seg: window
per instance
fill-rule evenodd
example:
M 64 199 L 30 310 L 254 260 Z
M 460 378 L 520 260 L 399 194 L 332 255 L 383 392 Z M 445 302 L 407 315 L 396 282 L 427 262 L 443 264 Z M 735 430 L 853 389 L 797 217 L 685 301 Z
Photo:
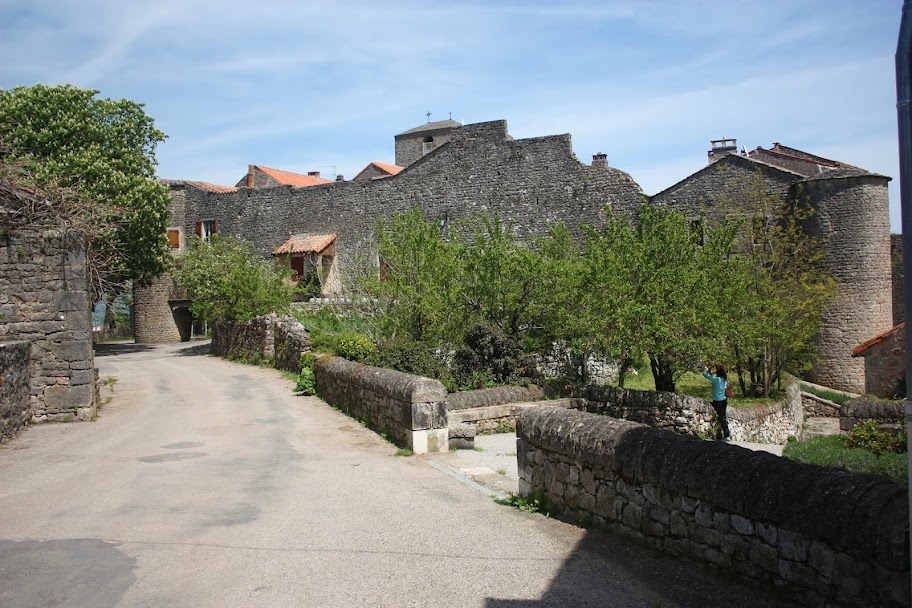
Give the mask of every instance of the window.
M 179 251 L 181 248 L 180 229 L 168 229 L 167 231 L 169 246 L 172 251 Z
M 211 239 L 211 236 L 216 233 L 216 220 L 204 220 L 196 223 L 196 235 L 208 243 Z

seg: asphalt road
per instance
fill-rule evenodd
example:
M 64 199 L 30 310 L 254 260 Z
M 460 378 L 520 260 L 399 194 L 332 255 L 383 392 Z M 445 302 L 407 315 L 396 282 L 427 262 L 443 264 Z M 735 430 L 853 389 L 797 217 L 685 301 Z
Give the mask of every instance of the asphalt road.
M 781 606 L 762 589 L 721 578 L 685 560 L 666 558 L 632 542 L 496 504 L 490 497 L 439 471 L 422 458 L 395 456 L 396 448 L 318 399 L 291 396 L 291 383 L 273 370 L 235 364 L 206 355 L 206 343 L 150 347 L 129 345 L 99 348 L 96 359 L 103 377 L 116 377 L 112 401 L 101 409 L 95 422 L 33 426 L 0 447 L 0 606 L 7 608 L 51 606 L 78 607 L 388 606 L 509 607 L 556 606 Z

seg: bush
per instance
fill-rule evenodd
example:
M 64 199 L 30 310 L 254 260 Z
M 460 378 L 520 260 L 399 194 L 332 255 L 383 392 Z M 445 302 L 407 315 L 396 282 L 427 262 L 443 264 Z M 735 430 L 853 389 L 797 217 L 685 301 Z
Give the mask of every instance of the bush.
M 528 367 L 520 344 L 511 336 L 497 327 L 485 322 L 480 322 L 472 326 L 466 334 L 462 344 L 457 350 L 454 360 L 457 379 L 464 385 L 471 383 L 484 385 L 509 384 L 524 376 Z
M 362 362 L 375 350 L 375 346 L 372 340 L 365 335 L 358 332 L 348 331 L 336 336 L 333 352 L 337 355 L 354 362 Z
M 304 366 L 301 370 L 297 379 L 294 391 L 302 393 L 305 395 L 313 395 L 316 393 L 315 382 L 315 377 L 313 368 Z
M 848 447 L 845 435 L 832 435 L 812 438 L 806 441 L 789 441 L 783 452 L 784 457 L 800 462 L 849 471 L 883 476 L 901 484 L 908 484 L 908 463 L 906 454 L 884 453 L 879 455 L 865 449 Z
M 456 383 L 446 365 L 425 345 L 404 336 L 380 342 L 377 346 L 376 350 L 369 355 L 365 362 L 370 365 L 435 379 L 443 383 L 449 392 L 456 391 Z
M 844 439 L 847 447 L 863 449 L 877 455 L 892 453 L 897 454 L 907 452 L 907 436 L 905 430 L 896 434 L 886 433 L 879 431 L 879 423 L 873 419 L 865 422 L 856 424 Z

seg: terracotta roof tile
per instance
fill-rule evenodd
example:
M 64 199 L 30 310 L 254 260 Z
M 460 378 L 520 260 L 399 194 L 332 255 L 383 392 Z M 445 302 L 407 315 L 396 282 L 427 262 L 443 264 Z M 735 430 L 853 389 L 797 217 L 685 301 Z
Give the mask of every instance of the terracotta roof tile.
M 852 352 L 852 356 L 855 357 L 863 354 L 873 346 L 883 341 L 898 331 L 904 330 L 907 323 L 903 322 L 880 334 L 879 334 L 855 347 Z
M 400 166 L 385 163 L 378 161 L 373 161 L 369 164 L 371 164 L 390 175 L 395 175 L 402 171 L 405 168 Z
M 304 187 L 332 183 L 332 180 L 322 178 L 308 175 L 304 175 L 257 165 L 254 165 L 254 167 L 284 185 L 288 185 L 296 187 Z
M 275 249 L 273 255 L 311 252 L 320 253 L 332 244 L 336 238 L 336 234 L 298 234 L 292 236 L 284 243 Z

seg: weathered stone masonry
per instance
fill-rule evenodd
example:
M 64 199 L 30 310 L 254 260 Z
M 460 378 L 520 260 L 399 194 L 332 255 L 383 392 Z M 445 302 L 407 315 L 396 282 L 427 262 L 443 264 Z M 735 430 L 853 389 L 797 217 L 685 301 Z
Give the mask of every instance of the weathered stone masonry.
M 520 494 L 541 494 L 573 521 L 581 518 L 640 539 L 671 555 L 686 554 L 731 572 L 786 587 L 803 606 L 909 606 L 908 496 L 905 488 L 881 478 L 824 469 L 718 442 L 704 442 L 626 421 L 570 410 L 544 407 L 524 413 L 517 422 Z
M 56 231 L 32 232 L 23 231 L 4 235 L 0 244 L 0 342 L 27 341 L 30 345 L 30 414 L 34 421 L 87 420 L 94 416 L 98 391 L 98 373 L 95 367 L 91 336 L 91 304 L 86 267 L 86 240 L 81 234 L 64 234 Z
M 16 434 L 20 428 L 27 424 L 30 418 L 29 402 L 30 392 L 30 381 L 31 345 L 27 342 L 0 343 L 0 444 Z

